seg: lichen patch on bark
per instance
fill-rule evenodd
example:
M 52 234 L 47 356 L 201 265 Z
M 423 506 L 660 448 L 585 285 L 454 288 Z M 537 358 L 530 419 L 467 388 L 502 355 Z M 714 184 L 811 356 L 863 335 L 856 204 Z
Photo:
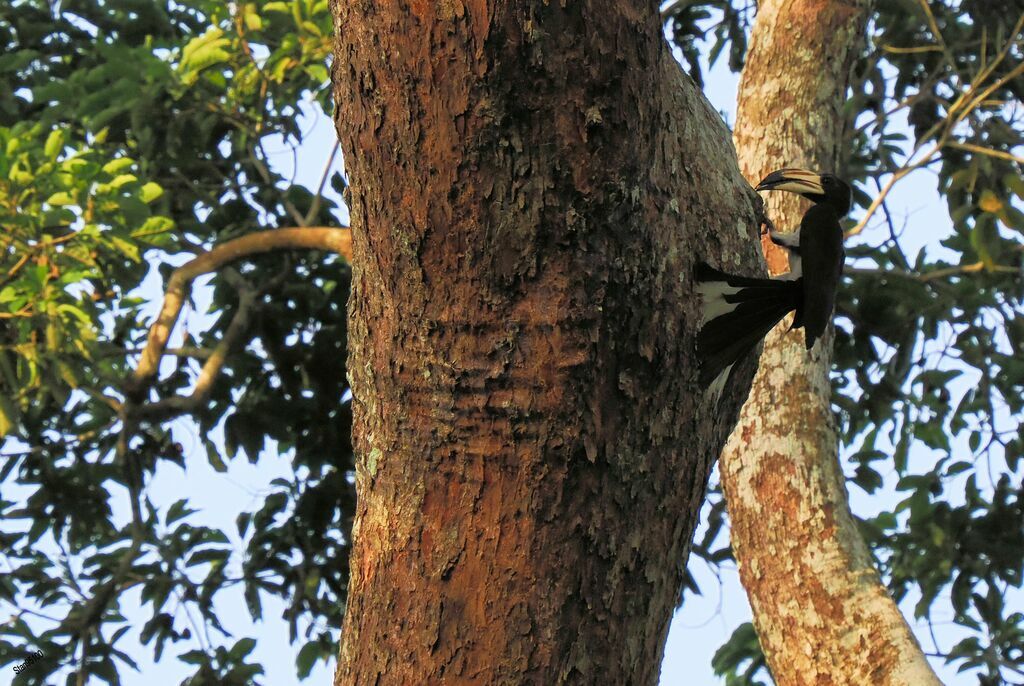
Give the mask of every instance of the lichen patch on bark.
M 731 525 L 731 543 L 750 602 L 759 639 L 776 682 L 781 686 L 923 686 L 939 684 L 907 624 L 876 573 L 848 507 L 844 479 L 837 458 L 838 441 L 830 403 L 831 334 L 824 336 L 810 353 L 804 350 L 803 331 L 788 332 L 788 318 L 768 335 L 750 396 L 719 463 Z M 772 169 L 791 165 L 837 172 L 848 72 L 858 48 L 870 4 L 861 0 L 765 0 L 761 1 L 742 79 L 735 137 L 741 169 L 754 182 Z M 768 213 L 779 229 L 796 230 L 808 203 L 787 194 L 769 194 Z M 762 242 L 771 273 L 788 272 L 786 253 L 763 237 Z

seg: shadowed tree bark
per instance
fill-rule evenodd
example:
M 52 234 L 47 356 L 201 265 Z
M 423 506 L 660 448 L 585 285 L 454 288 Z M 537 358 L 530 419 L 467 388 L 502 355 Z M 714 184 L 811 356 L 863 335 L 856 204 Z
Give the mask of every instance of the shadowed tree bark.
M 837 452 L 838 439 L 830 404 L 831 331 L 807 354 L 801 330 L 787 333 L 790 316 L 768 336 L 752 391 L 719 464 L 731 523 L 731 543 L 753 611 L 755 627 L 773 676 L 779 685 L 926 685 L 939 683 L 906 622 L 881 581 L 850 512 Z M 843 107 L 851 67 L 860 49 L 869 6 L 865 0 L 764 0 L 760 4 L 740 89 L 735 141 L 743 174 L 754 181 L 776 167 L 799 166 L 827 171 L 836 169 L 842 137 Z M 779 229 L 796 230 L 809 202 L 781 192 L 769 195 L 769 214 Z M 762 241 L 772 275 L 789 271 L 784 252 L 766 240 Z
M 346 0 L 335 3 L 337 125 L 352 176 L 353 278 L 349 329 L 359 496 L 346 621 L 335 684 L 654 684 L 667 628 L 679 595 L 691 535 L 711 463 L 724 443 L 754 368 L 741 369 L 719 404 L 697 391 L 693 354 L 698 305 L 690 274 L 697 255 L 728 268 L 753 271 L 758 263 L 754 195 L 741 177 L 724 123 L 667 53 L 654 3 L 611 0 L 572 2 Z

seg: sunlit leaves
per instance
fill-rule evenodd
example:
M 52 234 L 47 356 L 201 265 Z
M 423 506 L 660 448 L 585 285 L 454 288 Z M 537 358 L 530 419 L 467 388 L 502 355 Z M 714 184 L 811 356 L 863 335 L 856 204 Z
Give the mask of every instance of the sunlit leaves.
M 224 31 L 216 27 L 209 27 L 206 32 L 190 41 L 184 46 L 178 68 L 185 85 L 191 85 L 199 77 L 199 73 L 208 67 L 227 61 L 231 55 L 227 49 L 232 42 L 224 36 Z
M 98 299 L 111 297 L 96 288 L 110 277 L 108 266 L 124 259 L 138 264 L 142 248 L 160 240 L 155 232 L 142 243 L 134 233 L 148 224 L 171 222 L 168 218 L 155 215 L 149 205 L 159 197 L 161 187 L 153 182 L 142 183 L 134 172 L 138 164 L 126 156 L 101 164 L 101 153 L 81 141 L 72 141 L 67 129 L 46 130 L 43 126 L 20 124 L 12 128 L 0 128 L 0 169 L 7 171 L 8 183 L 0 183 L 0 223 L 7 228 L 0 257 L 0 316 L 7 344 L 1 352 L 0 392 L 8 398 L 0 426 L 7 433 L 17 433 L 22 412 L 37 407 L 42 397 L 62 406 L 71 390 L 91 375 L 100 332 Z M 145 271 L 122 269 L 122 288 L 130 289 Z
M 130 470 L 114 456 L 121 425 L 117 406 L 149 322 L 141 308 L 155 306 L 153 287 L 193 251 L 245 232 L 291 224 L 289 181 L 273 170 L 262 144 L 272 135 L 294 145 L 304 136 L 296 117 L 298 104 L 313 98 L 327 104 L 331 22 L 326 1 L 224 3 L 212 0 L 60 4 L 27 0 L 0 8 L 0 249 L 0 434 L 8 435 L 0 482 L 18 485 L 18 503 L 1 501 L 0 541 L 19 575 L 0 584 L 5 597 L 61 619 L 113 576 L 134 534 L 111 506 L 123 501 Z M 160 660 L 180 654 L 197 669 L 190 683 L 249 683 L 262 669 L 252 662 L 252 641 L 228 637 L 214 606 L 222 590 L 242 584 L 253 608 L 269 592 L 290 602 L 293 639 L 305 645 L 300 669 L 306 669 L 335 642 L 346 578 L 347 532 L 351 510 L 349 409 L 339 402 L 344 390 L 346 268 L 319 255 L 270 255 L 238 268 L 254 288 L 265 288 L 245 345 L 231 352 L 225 373 L 195 417 L 204 440 L 216 431 L 240 394 L 249 417 L 274 419 L 232 431 L 253 455 L 266 444 L 290 451 L 307 480 L 284 496 L 287 505 L 274 513 L 257 546 L 272 569 L 248 564 L 245 578 L 236 575 L 250 540 L 229 544 L 224 532 L 196 523 L 187 501 L 163 502 L 159 488 L 142 496 L 142 551 L 129 570 L 143 598 L 142 639 Z M 168 358 L 150 398 L 167 398 L 189 392 L 200 364 L 223 336 L 237 307 L 238 293 L 216 274 L 212 309 L 222 315 L 205 331 L 182 331 L 183 354 Z M 132 434 L 129 452 L 147 481 L 158 467 L 203 459 L 202 451 L 181 446 L 162 421 L 151 421 Z M 116 682 L 118 670 L 130 669 L 134 659 L 114 646 L 125 628 L 116 594 L 89 634 L 89 674 Z M 43 632 L 43 623 L 0 637 L 0 662 L 6 665 L 34 646 L 45 651 L 54 668 L 73 663 L 63 655 L 80 649 L 81 634 L 65 626 Z M 180 612 L 184 605 L 214 637 L 213 645 L 197 638 Z M 210 463 L 226 470 L 232 457 L 206 439 Z M 295 531 L 323 553 L 296 559 Z M 68 564 L 87 575 L 70 578 L 53 546 L 67 546 Z M 331 221 L 332 202 L 321 198 L 318 220 Z M 281 281 L 287 281 L 289 305 L 276 302 Z M 343 286 L 326 293 L 326 281 Z

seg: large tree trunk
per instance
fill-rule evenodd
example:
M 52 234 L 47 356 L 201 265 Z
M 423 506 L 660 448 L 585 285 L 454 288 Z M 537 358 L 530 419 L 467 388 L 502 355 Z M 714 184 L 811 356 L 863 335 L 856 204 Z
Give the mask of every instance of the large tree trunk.
M 768 336 L 753 389 L 719 464 L 731 523 L 732 546 L 753 611 L 755 626 L 772 673 L 779 685 L 890 685 L 925 686 L 939 683 L 906 622 L 880 580 L 851 515 L 837 453 L 838 439 L 830 404 L 831 331 L 808 356 L 804 349 L 802 330 L 787 333 L 788 318 Z M 740 90 L 735 140 L 742 170 L 748 179 L 757 179 L 773 168 L 796 165 L 830 172 L 836 168 L 842 136 L 844 102 L 850 68 L 859 50 L 869 9 L 866 0 L 764 0 L 760 3 Z M 771 194 L 768 212 L 779 229 L 795 229 L 809 203 L 789 194 Z M 784 252 L 765 240 L 765 252 L 773 275 L 789 270 Z
M 693 354 L 697 304 L 690 273 L 697 254 L 732 268 L 754 269 L 758 259 L 752 193 L 740 177 L 727 130 L 664 48 L 654 4 L 616 0 L 570 2 L 340 0 L 335 3 L 337 122 L 352 179 L 353 271 L 349 345 L 359 497 L 345 628 L 335 684 L 652 684 L 658 674 L 664 636 L 680 591 L 689 542 L 711 463 L 724 443 L 754 369 L 741 373 L 719 405 L 696 390 Z

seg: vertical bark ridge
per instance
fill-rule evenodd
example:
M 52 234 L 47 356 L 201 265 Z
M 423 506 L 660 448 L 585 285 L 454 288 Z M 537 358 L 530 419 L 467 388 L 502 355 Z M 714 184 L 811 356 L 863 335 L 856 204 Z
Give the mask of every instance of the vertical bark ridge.
M 753 388 L 719 464 L 731 523 L 732 546 L 753 611 L 755 626 L 770 667 L 778 685 L 893 685 L 920 686 L 939 683 L 906 622 L 881 581 L 850 512 L 838 454 L 838 438 L 830 403 L 831 329 L 810 354 L 804 352 L 803 331 L 787 332 L 789 317 L 767 337 Z M 780 166 L 799 166 L 826 171 L 835 170 L 842 141 L 843 111 L 849 71 L 859 51 L 869 9 L 867 0 L 763 0 L 759 8 L 741 84 L 735 139 L 742 172 L 751 181 Z M 808 202 L 786 194 L 769 194 L 768 210 L 778 228 L 796 229 Z M 762 241 L 772 274 L 788 271 L 785 253 L 768 241 Z
M 728 435 L 753 364 L 717 406 L 696 391 L 693 352 L 698 303 L 690 275 L 697 255 L 735 269 L 757 264 L 753 195 L 739 174 L 727 129 L 663 46 L 656 7 L 649 4 L 603 0 L 568 3 L 449 0 L 345 0 L 335 3 L 337 123 L 352 180 L 353 280 L 349 327 L 358 493 L 348 608 L 335 684 L 654 684 L 665 634 L 680 589 L 688 546 L 711 463 Z

